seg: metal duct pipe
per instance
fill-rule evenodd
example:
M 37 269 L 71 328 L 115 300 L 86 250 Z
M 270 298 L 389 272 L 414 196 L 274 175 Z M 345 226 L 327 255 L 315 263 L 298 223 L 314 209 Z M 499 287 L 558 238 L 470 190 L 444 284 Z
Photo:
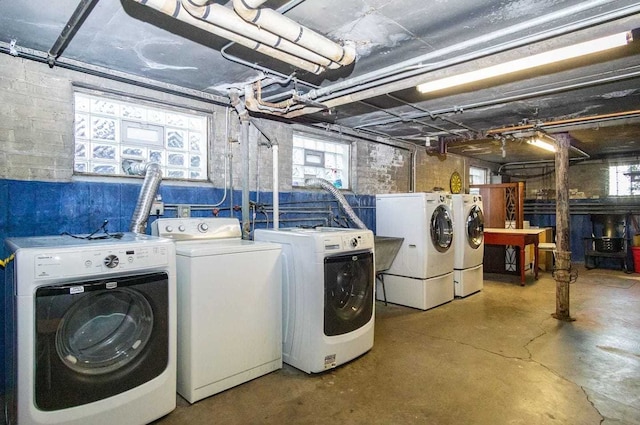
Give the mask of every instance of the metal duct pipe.
M 139 195 L 138 199 L 130 224 L 129 230 L 135 233 L 144 234 L 146 230 L 147 221 L 161 181 L 162 173 L 159 163 L 129 163 L 123 165 L 128 174 L 145 176 Z
M 346 199 L 335 186 L 328 181 L 324 179 L 318 178 L 311 178 L 305 180 L 305 186 L 311 187 L 318 186 L 330 192 L 336 199 L 342 207 L 349 218 L 358 228 L 363 229 L 367 229 L 367 227 L 359 218 L 355 213 L 349 204 Z
M 172 17 L 216 35 L 237 43 L 266 55 L 315 74 L 321 74 L 325 69 L 318 64 L 304 59 L 292 52 L 286 52 L 283 44 L 269 43 L 262 39 L 256 40 L 243 35 L 259 33 L 266 37 L 269 33 L 265 31 L 257 31 L 256 27 L 246 23 L 230 10 L 217 4 L 209 6 L 217 6 L 215 15 L 227 12 L 231 13 L 232 17 L 227 14 L 216 16 L 209 16 L 208 20 L 234 23 L 241 22 L 245 28 L 238 28 L 236 32 L 198 18 L 191 15 L 179 1 L 171 0 L 132 0 L 142 4 L 148 6 Z M 298 46 L 299 50 L 293 49 L 299 53 L 306 50 Z M 282 41 L 279 37 L 270 35 L 276 39 Z M 284 44 L 291 46 L 290 42 Z M 224 20 L 219 16 L 225 16 Z M 276 44 L 279 48 L 273 48 Z
M 243 19 L 248 22 L 264 29 L 283 38 L 315 52 L 341 65 L 350 65 L 355 59 L 356 52 L 354 46 L 342 46 L 288 18 L 272 9 L 259 7 L 267 1 L 265 0 L 233 0 L 234 11 Z

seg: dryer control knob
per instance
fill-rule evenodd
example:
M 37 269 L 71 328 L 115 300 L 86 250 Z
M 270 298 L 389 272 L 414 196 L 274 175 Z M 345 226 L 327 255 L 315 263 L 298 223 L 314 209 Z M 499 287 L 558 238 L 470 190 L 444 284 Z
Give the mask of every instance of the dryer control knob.
M 166 231 L 170 233 L 171 232 L 173 232 L 173 227 L 168 225 L 165 228 Z
M 356 248 L 357 247 L 359 242 L 357 238 L 353 238 L 350 240 L 350 244 L 352 248 Z
M 104 265 L 109 268 L 114 268 L 118 266 L 119 262 L 119 258 L 115 255 L 111 254 L 113 255 L 108 255 L 104 260 Z
M 178 229 L 180 232 L 184 232 L 185 231 L 185 227 L 184 225 L 180 225 L 178 228 Z
M 203 233 L 206 233 L 208 230 L 209 226 L 205 223 L 200 223 L 198 226 L 198 230 Z

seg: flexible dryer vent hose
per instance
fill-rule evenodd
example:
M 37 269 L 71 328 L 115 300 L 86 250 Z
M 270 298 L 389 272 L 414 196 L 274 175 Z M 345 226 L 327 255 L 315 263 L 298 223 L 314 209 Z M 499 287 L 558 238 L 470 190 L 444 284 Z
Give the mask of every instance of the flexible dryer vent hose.
M 367 229 L 367 227 L 360 219 L 355 213 L 352 208 L 349 204 L 346 199 L 338 189 L 330 182 L 324 179 L 318 178 L 311 178 L 305 180 L 305 185 L 308 187 L 320 187 L 330 192 L 334 196 L 346 213 L 349 218 L 358 228 L 363 229 Z
M 135 233 L 144 234 L 146 230 L 147 221 L 161 181 L 162 173 L 159 163 L 148 163 L 144 164 L 139 163 L 129 164 L 130 168 L 126 170 L 129 174 L 145 175 L 138 199 L 130 224 L 130 231 Z

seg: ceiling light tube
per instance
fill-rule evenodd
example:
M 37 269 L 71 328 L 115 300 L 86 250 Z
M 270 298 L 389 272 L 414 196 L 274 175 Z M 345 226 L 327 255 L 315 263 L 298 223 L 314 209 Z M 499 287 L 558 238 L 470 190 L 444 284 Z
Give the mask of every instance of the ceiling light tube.
M 633 40 L 632 31 L 627 31 L 612 35 L 534 55 L 465 73 L 420 84 L 415 88 L 422 93 L 428 93 L 444 89 L 484 80 L 495 77 L 505 75 L 583 56 L 608 50 L 617 47 L 624 46 Z
M 535 146 L 541 149 L 551 152 L 556 152 L 556 147 L 552 144 L 541 140 L 537 138 L 533 138 L 527 141 L 527 143 L 531 145 Z

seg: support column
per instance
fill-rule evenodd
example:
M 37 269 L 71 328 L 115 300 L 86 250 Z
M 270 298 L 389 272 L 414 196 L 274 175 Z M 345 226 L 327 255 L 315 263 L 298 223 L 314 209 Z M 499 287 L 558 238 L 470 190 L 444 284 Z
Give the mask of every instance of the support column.
M 568 180 L 570 136 L 566 134 L 553 134 L 557 144 L 555 159 L 556 205 L 556 266 L 554 272 L 554 277 L 556 281 L 556 311 L 552 316 L 558 320 L 569 321 L 575 320 L 570 317 L 570 296 L 571 266 L 570 227 L 569 200 L 569 184 Z

